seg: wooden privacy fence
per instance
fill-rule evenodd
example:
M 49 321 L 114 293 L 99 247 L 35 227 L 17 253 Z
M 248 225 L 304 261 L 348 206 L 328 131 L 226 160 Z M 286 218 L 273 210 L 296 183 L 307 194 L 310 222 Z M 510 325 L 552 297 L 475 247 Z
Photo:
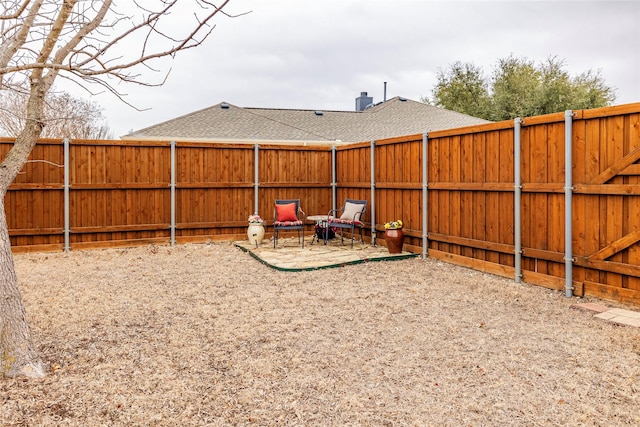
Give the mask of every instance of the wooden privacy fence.
M 331 205 L 331 189 L 330 184 L 331 156 L 330 147 L 257 146 L 249 145 L 113 141 L 64 141 L 42 140 L 34 149 L 24 170 L 10 187 L 5 202 L 11 242 L 14 250 L 54 250 L 151 243 L 168 243 L 210 240 L 229 240 L 246 238 L 247 217 L 257 211 L 267 220 L 272 219 L 274 198 L 298 198 L 304 192 L 305 209 L 327 213 Z M 3 157 L 13 144 L 11 139 L 0 142 Z M 259 179 L 254 179 L 255 171 L 259 171 Z
M 465 266 L 564 291 L 569 295 L 591 295 L 640 305 L 640 103 L 623 106 L 570 112 L 343 146 L 293 146 L 117 141 L 73 141 L 67 145 L 68 159 L 65 163 L 65 144 L 59 141 L 40 141 L 24 171 L 10 188 L 5 203 L 14 250 L 50 250 L 156 242 L 246 239 L 246 218 L 256 210 L 271 221 L 274 198 L 300 198 L 306 214 L 324 214 L 348 197 L 371 201 L 365 219 L 370 225 L 366 238 L 381 243 L 384 222 L 400 218 L 405 223 L 406 249 Z M 0 141 L 3 154 L 10 148 L 12 140 Z M 65 164 L 69 171 L 65 184 Z

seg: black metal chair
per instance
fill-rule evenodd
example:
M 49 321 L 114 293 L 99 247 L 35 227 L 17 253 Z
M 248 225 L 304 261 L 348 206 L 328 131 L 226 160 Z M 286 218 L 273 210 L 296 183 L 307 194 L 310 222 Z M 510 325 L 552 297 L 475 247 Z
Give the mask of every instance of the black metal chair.
M 333 209 L 328 212 L 327 227 L 329 229 L 341 229 L 341 243 L 344 244 L 344 230 L 349 230 L 351 233 L 351 247 L 353 248 L 356 227 L 360 230 L 360 235 L 362 243 L 364 243 L 364 239 L 363 234 L 364 224 L 362 221 L 367 205 L 367 200 L 345 199 L 344 205 L 339 209 Z M 325 234 L 325 245 L 327 242 L 327 238 Z
M 302 242 L 302 248 L 304 248 L 304 232 L 305 214 L 300 207 L 300 199 L 276 199 L 274 205 L 274 230 L 273 237 L 275 249 L 276 247 L 280 231 L 297 230 L 298 234 L 298 243 Z

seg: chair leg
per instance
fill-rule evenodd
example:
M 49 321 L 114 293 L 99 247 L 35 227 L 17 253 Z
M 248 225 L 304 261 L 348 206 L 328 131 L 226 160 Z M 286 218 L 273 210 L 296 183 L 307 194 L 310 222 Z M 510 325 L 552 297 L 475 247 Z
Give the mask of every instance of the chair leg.
M 352 227 L 351 234 L 352 232 L 351 244 L 351 248 L 353 249 L 355 233 L 355 229 L 353 228 Z
M 274 250 L 276 247 L 276 245 L 278 237 L 278 233 L 277 229 L 274 228 L 273 241 L 274 239 Z

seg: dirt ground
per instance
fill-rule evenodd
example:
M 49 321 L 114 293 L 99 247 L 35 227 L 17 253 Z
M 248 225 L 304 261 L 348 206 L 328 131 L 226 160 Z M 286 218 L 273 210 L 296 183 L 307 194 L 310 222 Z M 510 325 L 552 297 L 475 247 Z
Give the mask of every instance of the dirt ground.
M 607 426 L 640 425 L 640 329 L 612 324 L 571 306 L 584 301 L 542 288 L 427 259 L 378 262 L 305 272 L 281 272 L 265 266 L 229 243 L 222 243 L 15 255 L 17 272 L 35 340 L 50 370 L 44 380 L 0 379 L 0 426 L 417 426 L 539 426 L 562 425 Z

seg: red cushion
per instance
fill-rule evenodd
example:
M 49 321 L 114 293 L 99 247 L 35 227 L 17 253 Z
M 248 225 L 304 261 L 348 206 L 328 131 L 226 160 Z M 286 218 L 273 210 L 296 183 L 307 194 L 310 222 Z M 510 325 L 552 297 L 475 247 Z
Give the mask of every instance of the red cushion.
M 288 221 L 298 221 L 296 210 L 296 203 L 291 203 L 289 204 L 278 204 L 274 207 L 276 207 L 277 217 L 277 221 L 281 222 Z

